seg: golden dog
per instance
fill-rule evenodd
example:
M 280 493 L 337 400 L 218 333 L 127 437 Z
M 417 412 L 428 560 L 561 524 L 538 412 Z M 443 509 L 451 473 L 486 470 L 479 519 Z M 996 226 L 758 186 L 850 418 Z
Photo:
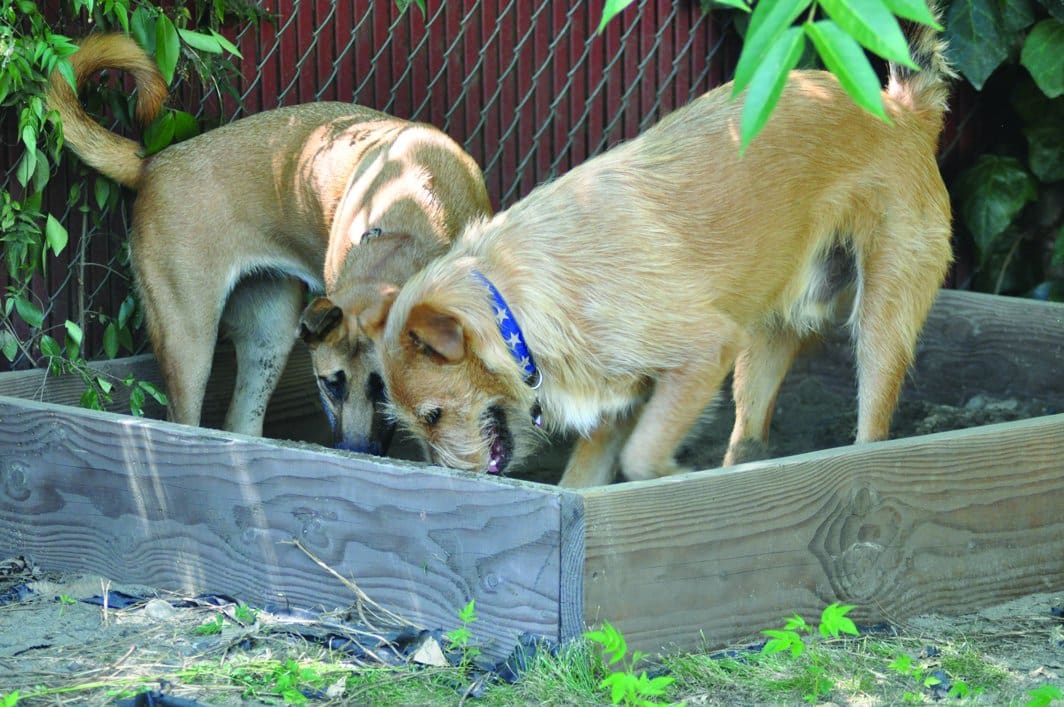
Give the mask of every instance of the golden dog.
M 455 143 L 434 127 L 401 120 L 364 107 L 341 103 L 308 104 L 259 113 L 144 157 L 136 142 L 107 131 L 83 111 L 75 91 L 56 73 L 49 86 L 48 105 L 59 112 L 67 143 L 93 168 L 139 193 L 133 208 L 132 263 L 138 294 L 145 309 L 150 339 L 166 383 L 171 420 L 198 425 L 220 325 L 234 342 L 238 368 L 233 397 L 225 421 L 226 430 L 261 435 L 266 405 L 292 348 L 302 307 L 304 283 L 318 290 L 334 281 L 345 261 L 413 258 L 420 267 L 426 243 L 441 248 L 450 242 L 469 218 L 489 212 L 480 167 Z M 130 38 L 113 34 L 89 36 L 71 58 L 79 88 L 96 70 L 121 69 L 134 75 L 138 91 L 137 118 L 146 123 L 160 113 L 168 89 L 153 60 Z M 362 428 L 346 430 L 347 447 L 374 449 L 366 414 L 360 417 Z M 361 240 L 373 228 L 422 244 L 409 256 L 390 239 Z M 367 384 L 352 382 L 353 400 Z M 326 380 L 322 389 L 347 395 Z M 372 411 L 374 401 L 366 399 L 362 406 Z
M 738 153 L 741 100 L 730 101 L 731 85 L 718 88 L 669 115 L 643 135 L 579 166 L 490 220 L 469 226 L 451 251 L 406 282 L 392 306 L 381 344 L 392 414 L 426 444 L 434 461 L 462 469 L 501 472 L 528 454 L 540 416 L 547 427 L 581 433 L 561 481 L 564 486 L 608 484 L 618 468 L 630 480 L 677 473 L 674 451 L 734 367 L 735 425 L 724 464 L 739 461 L 746 443 L 765 439 L 779 385 L 802 341 L 838 309 L 849 314 L 858 370 L 858 442 L 884 439 L 923 322 L 951 260 L 949 199 L 934 159 L 951 76 L 938 35 L 928 29 L 912 39 L 914 59 L 924 70 L 914 74 L 894 65 L 883 98 L 892 123 L 881 122 L 854 105 L 831 74 L 814 71 L 793 72 L 771 119 L 742 158 Z

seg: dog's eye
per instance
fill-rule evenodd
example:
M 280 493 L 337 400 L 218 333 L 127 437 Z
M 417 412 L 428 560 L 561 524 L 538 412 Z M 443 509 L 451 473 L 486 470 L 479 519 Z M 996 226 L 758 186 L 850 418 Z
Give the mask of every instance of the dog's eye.
M 372 402 L 376 404 L 385 402 L 385 387 L 382 379 L 380 375 L 376 373 L 372 373 L 368 376 L 365 388 L 365 393 L 367 398 Z
M 343 401 L 347 395 L 346 374 L 343 370 L 335 372 L 332 376 L 319 376 L 318 381 L 321 388 L 329 397 L 337 401 Z
M 434 427 L 439 421 L 442 415 L 442 408 L 437 407 L 421 415 L 421 420 L 427 427 Z

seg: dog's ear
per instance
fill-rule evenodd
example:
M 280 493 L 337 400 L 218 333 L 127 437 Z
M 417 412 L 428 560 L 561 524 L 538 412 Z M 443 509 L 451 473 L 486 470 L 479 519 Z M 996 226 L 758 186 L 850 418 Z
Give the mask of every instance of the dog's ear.
M 358 324 L 360 329 L 371 339 L 376 342 L 380 341 L 391 307 L 395 300 L 399 290 L 395 285 L 387 284 L 382 284 L 379 289 L 377 298 L 372 301 L 358 316 Z
M 419 304 L 411 309 L 405 329 L 410 340 L 416 347 L 439 363 L 458 363 L 465 358 L 465 335 L 461 323 L 452 316 L 441 312 L 425 304 Z
M 309 345 L 320 343 L 326 336 L 330 332 L 339 324 L 343 317 L 343 310 L 326 297 L 318 297 L 306 307 L 300 318 L 299 325 L 299 335 L 302 340 Z

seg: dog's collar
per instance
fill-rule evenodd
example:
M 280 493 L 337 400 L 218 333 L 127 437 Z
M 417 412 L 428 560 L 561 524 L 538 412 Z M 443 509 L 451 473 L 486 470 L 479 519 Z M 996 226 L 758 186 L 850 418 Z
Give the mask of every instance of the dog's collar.
M 474 270 L 473 274 L 489 291 L 494 311 L 494 318 L 500 334 L 507 345 L 511 355 L 524 374 L 526 384 L 534 390 L 539 388 L 542 383 L 542 374 L 536 366 L 531 352 L 528 347 L 520 327 L 499 291 L 488 278 L 478 271 Z

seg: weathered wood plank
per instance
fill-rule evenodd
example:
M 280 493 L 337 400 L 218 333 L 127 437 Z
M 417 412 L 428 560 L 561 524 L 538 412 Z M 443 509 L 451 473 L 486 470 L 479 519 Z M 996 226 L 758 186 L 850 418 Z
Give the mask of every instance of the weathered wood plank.
M 319 400 L 308 350 L 301 342 L 296 342 L 283 375 L 267 409 L 264 431 L 266 437 L 327 444 L 330 440 L 328 423 Z M 42 369 L 0 374 L 0 394 L 64 405 L 77 406 L 86 386 L 76 374 L 50 375 Z M 129 375 L 152 383 L 164 389 L 157 363 L 150 353 L 107 361 L 93 361 L 90 367 L 113 383 L 112 403 L 106 406 L 107 410 L 120 413 L 129 413 L 128 389 L 119 382 Z M 203 427 L 221 429 L 232 393 L 235 377 L 235 357 L 231 345 L 223 341 L 216 352 L 203 409 Z M 144 409 L 145 416 L 154 419 L 165 419 L 165 409 L 148 397 Z
M 1035 399 L 1064 411 L 1064 304 L 998 296 L 963 291 L 941 290 L 921 335 L 915 362 L 902 393 L 902 398 L 963 407 L 975 393 L 1001 399 L 1014 397 Z M 857 395 L 851 345 L 844 327 L 827 332 L 822 343 L 814 343 L 797 359 L 784 384 L 785 390 L 798 384 L 805 377 L 813 376 L 834 392 Z
M 561 517 L 559 495 L 550 488 L 314 448 L 232 435 L 172 424 L 0 396 L 0 545 L 10 552 L 25 553 L 48 569 L 92 571 L 122 582 L 144 583 L 175 591 L 228 593 L 254 604 L 281 603 L 330 609 L 353 604 L 351 593 L 285 540 L 298 539 L 327 564 L 356 582 L 373 600 L 426 627 L 455 627 L 458 609 L 473 598 L 480 617 L 476 632 L 490 654 L 508 652 L 522 630 L 558 638 Z
M 820 452 L 642 483 L 631 483 L 584 491 L 586 561 L 584 571 L 584 614 L 588 621 L 607 620 L 622 629 L 632 647 L 654 652 L 670 646 L 722 645 L 749 638 L 796 611 L 810 618 L 835 599 L 857 604 L 861 621 L 900 620 L 920 612 L 958 613 L 1027 593 L 1064 589 L 1064 414 L 1029 420 Z

